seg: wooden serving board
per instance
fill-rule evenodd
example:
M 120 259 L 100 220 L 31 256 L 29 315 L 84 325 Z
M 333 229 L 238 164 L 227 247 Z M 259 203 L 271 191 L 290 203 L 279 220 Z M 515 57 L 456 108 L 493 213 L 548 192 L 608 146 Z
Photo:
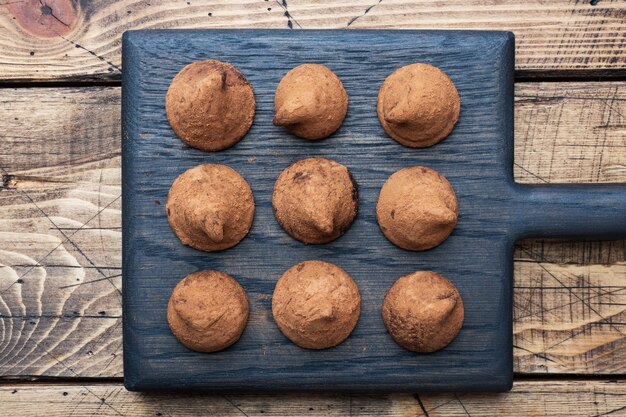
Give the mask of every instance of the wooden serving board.
M 522 186 L 513 182 L 513 88 L 514 38 L 508 32 L 433 31 L 328 31 L 206 30 L 202 31 L 126 31 L 123 40 L 123 204 L 124 366 L 126 388 L 133 390 L 177 389 L 271 391 L 275 390 L 384 391 L 503 391 L 512 385 L 512 251 L 515 239 L 526 236 L 571 236 L 626 237 L 626 186 Z M 253 85 L 257 102 L 255 121 L 248 135 L 236 146 L 218 153 L 205 153 L 185 146 L 174 134 L 165 118 L 164 97 L 172 77 L 187 63 L 213 58 L 235 64 Z M 350 338 L 337 347 L 319 352 L 293 346 L 279 331 L 271 316 L 271 296 L 277 279 L 294 264 L 315 258 L 340 265 L 356 280 L 362 295 L 361 318 Z M 246 178 L 253 189 L 257 210 L 251 233 L 237 247 L 218 253 L 203 253 L 182 245 L 170 229 L 163 209 L 170 185 L 180 173 L 203 162 L 230 165 Z M 271 204 L 272 187 L 280 172 L 295 160 L 316 156 L 329 157 L 349 167 L 359 186 L 360 208 L 355 222 L 343 237 L 326 245 L 307 246 L 290 238 L 275 221 Z M 408 149 L 387 138 L 376 117 L 376 97 L 383 80 L 398 67 L 416 62 L 430 63 L 444 70 L 453 79 L 461 97 L 461 118 L 449 138 L 429 149 Z M 400 168 L 423 164 L 444 174 L 456 190 L 460 211 L 458 226 L 448 240 L 434 250 L 414 253 L 397 248 L 385 239 L 375 221 L 376 196 L 387 177 Z M 216 269 L 234 276 L 248 292 L 251 310 L 249 322 L 239 342 L 224 351 L 207 355 L 186 350 L 172 335 L 166 322 L 166 307 L 172 289 L 186 274 L 203 269 Z M 417 270 L 433 270 L 453 280 L 465 302 L 465 322 L 459 335 L 446 349 L 430 354 L 411 353 L 393 343 L 380 318 L 384 294 L 397 278 Z M 321 142 L 308 142 L 292 136 L 272 124 L 274 91 L 282 76 L 293 67 L 306 62 L 323 63 L 341 78 L 349 96 L 349 114 L 338 133 Z

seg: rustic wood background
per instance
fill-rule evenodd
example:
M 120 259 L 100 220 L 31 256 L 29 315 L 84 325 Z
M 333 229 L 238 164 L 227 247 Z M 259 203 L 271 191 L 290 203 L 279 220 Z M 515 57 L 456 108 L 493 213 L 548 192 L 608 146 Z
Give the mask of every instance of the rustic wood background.
M 438 28 L 505 29 L 517 33 L 515 171 L 519 183 L 626 182 L 626 2 L 622 0 L 449 0 L 238 0 L 166 0 L 129 1 L 9 0 L 0 5 L 0 325 L 0 405 L 8 415 L 38 416 L 103 415 L 155 416 L 212 414 L 241 416 L 292 415 L 387 415 L 391 416 L 440 415 L 626 415 L 626 241 L 525 240 L 518 242 L 515 258 L 514 332 L 516 384 L 508 394 L 375 395 L 230 395 L 198 396 L 128 393 L 122 387 L 121 313 L 120 140 L 120 44 L 122 31 L 139 28 L 214 28 L 233 27 L 294 28 Z

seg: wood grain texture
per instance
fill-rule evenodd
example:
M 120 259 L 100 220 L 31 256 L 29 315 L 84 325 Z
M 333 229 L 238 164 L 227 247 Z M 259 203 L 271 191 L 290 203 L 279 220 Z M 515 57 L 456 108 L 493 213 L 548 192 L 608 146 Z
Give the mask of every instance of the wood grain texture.
M 244 33 L 229 31 L 138 31 L 125 33 L 122 116 L 124 376 L 126 388 L 136 390 L 200 389 L 205 390 L 281 390 L 390 392 L 426 390 L 449 391 L 504 391 L 512 385 L 512 254 L 514 229 L 523 214 L 510 219 L 515 211 L 512 182 L 513 140 L 513 38 L 508 32 L 446 31 L 253 31 Z M 166 119 L 164 98 L 172 78 L 188 63 L 211 57 L 237 66 L 255 89 L 256 117 L 246 137 L 232 148 L 209 154 L 190 148 L 177 138 Z M 207 254 L 184 246 L 171 231 L 164 208 L 153 203 L 165 199 L 173 180 L 187 169 L 208 162 L 229 165 L 249 182 L 256 202 L 255 220 L 247 237 L 230 250 Z M 332 349 L 313 351 L 298 347 L 282 336 L 270 314 L 270 301 L 277 280 L 285 271 L 302 260 L 322 260 L 343 267 L 357 283 L 361 297 L 360 319 L 348 339 Z M 288 165 L 312 155 L 326 157 L 346 165 L 358 185 L 359 213 L 343 237 L 324 245 L 304 245 L 288 236 L 275 220 L 271 199 L 276 178 Z M 460 118 L 450 136 L 436 146 L 419 151 L 402 146 L 387 137 L 375 115 L 378 89 L 387 76 L 399 67 L 413 63 L 417 57 L 442 69 L 453 80 L 462 100 Z M 443 173 L 454 188 L 459 204 L 459 220 L 452 235 L 434 250 L 414 253 L 396 247 L 383 236 L 376 222 L 376 201 L 382 184 L 398 169 L 421 164 Z M 239 341 L 228 349 L 208 355 L 188 350 L 174 338 L 165 319 L 165 309 L 174 286 L 186 275 L 202 269 L 215 269 L 230 274 L 246 289 L 250 303 L 250 320 Z M 454 282 L 464 300 L 463 329 L 446 349 L 427 355 L 417 355 L 393 343 L 380 316 L 383 296 L 396 279 L 417 270 L 434 270 Z M 341 128 L 327 140 L 315 142 L 299 140 L 273 124 L 275 88 L 287 71 L 309 60 L 326 65 L 341 79 L 351 104 Z M 592 200 L 599 205 L 576 231 L 592 225 L 598 231 L 608 231 L 606 223 L 626 238 L 626 225 L 608 214 L 602 197 L 610 194 L 606 186 L 595 186 L 603 195 Z M 579 222 L 580 218 L 568 216 L 568 209 L 559 215 L 559 222 Z M 626 187 L 620 195 L 626 208 Z M 527 209 L 533 195 L 528 193 Z
M 506 416 L 510 415 L 563 417 L 578 416 L 626 416 L 625 400 L 626 394 L 626 383 L 622 381 L 585 380 L 575 381 L 547 381 L 533 380 L 516 382 L 511 392 L 500 394 L 402 394 L 380 395 L 332 394 L 325 395 L 299 394 L 244 395 L 239 394 L 211 395 L 136 393 L 127 391 L 119 384 L 77 385 L 64 384 L 52 385 L 5 385 L 0 388 L 0 401 L 5 409 L 23 417 L 124 416 L 132 417 L 157 416 L 207 416 L 266 417 L 277 416 L 336 417 L 349 415 L 354 417 L 377 416 L 383 417 L 494 416 Z
M 624 76 L 626 69 L 626 35 L 626 7 L 623 0 L 567 0 L 518 2 L 513 0 L 495 1 L 469 0 L 438 1 L 424 0 L 284 0 L 242 0 L 235 2 L 224 0 L 166 0 L 124 1 L 100 0 L 85 2 L 73 2 L 69 0 L 49 0 L 45 5 L 38 0 L 7 1 L 0 8 L 0 79 L 18 81 L 110 79 L 120 80 L 121 33 L 130 29 L 179 28 L 328 28 L 476 29 L 510 30 L 515 32 L 517 39 L 517 69 L 522 76 L 603 74 L 610 76 Z
M 540 245 L 524 242 L 519 247 L 515 271 L 515 296 L 514 325 L 516 353 L 516 369 L 525 373 L 623 373 L 626 368 L 626 362 L 621 353 L 625 346 L 626 288 L 625 284 L 626 264 L 623 260 L 625 254 L 623 245 L 605 242 L 607 249 L 619 247 L 622 260 L 609 265 L 588 265 L 556 264 L 541 256 Z
M 86 91 L 68 88 L 59 90 L 39 90 L 24 94 L 27 90 L 1 90 L 0 99 L 4 121 L 0 168 L 3 180 L 0 198 L 0 310 L 1 322 L 0 375 L 99 376 L 121 375 L 121 239 L 120 216 L 119 95 L 116 89 L 90 89 Z
M 37 205 L 77 223 L 76 229 L 121 193 L 119 164 L 120 142 L 120 88 L 0 89 L 0 133 L 0 167 L 4 168 L 0 196 L 0 247 L 4 249 L 0 279 L 8 286 L 18 287 L 15 270 L 24 262 L 21 253 L 41 258 L 56 245 L 48 247 L 38 242 L 64 242 L 57 250 L 75 254 L 76 261 L 67 256 L 59 257 L 61 263 L 43 261 L 22 279 L 38 271 L 39 279 L 53 283 L 79 273 L 97 279 L 104 278 L 50 223 L 24 195 L 31 196 Z M 626 339 L 618 333 L 626 334 L 624 288 L 625 241 L 594 241 L 532 240 L 519 241 L 515 256 L 514 360 L 516 372 L 535 373 L 619 374 L 626 372 Z M 516 179 L 526 183 L 559 182 L 626 182 L 626 156 L 618 145 L 626 122 L 626 83 L 520 83 L 516 85 Z M 3 329 L 0 356 L 4 358 L 12 346 L 17 346 L 13 360 L 0 359 L 0 375 L 7 377 L 32 375 L 97 377 L 122 376 L 120 298 L 108 296 L 111 286 L 104 281 L 83 286 L 89 291 L 74 295 L 74 306 L 63 305 L 59 320 L 44 319 L 36 303 L 24 305 L 18 297 L 11 297 L 8 309 L 39 323 L 38 331 L 48 335 L 46 349 L 57 358 L 63 357 L 63 367 L 42 350 L 19 349 L 20 345 L 28 342 L 29 334 L 20 334 L 21 322 L 6 316 L 6 306 L 1 318 Z M 87 227 L 72 236 L 74 243 L 80 238 L 80 248 L 105 274 L 118 275 L 121 262 L 120 206 L 118 199 L 105 210 L 114 239 L 100 243 L 97 227 L 98 217 L 93 218 Z M 42 310 L 51 311 L 61 306 L 54 298 L 52 285 L 47 285 L 33 300 L 40 300 Z M 76 329 L 67 343 L 62 324 Z M 88 310 L 92 300 L 97 300 L 90 314 L 74 315 L 73 311 Z M 55 178 L 71 176 L 72 182 L 59 182 Z M 604 146 L 615 142 L 611 152 L 603 152 Z M 103 338 L 94 335 L 92 329 L 100 329 Z M 105 193 L 98 204 L 98 188 Z M 16 233 L 24 238 L 18 245 L 15 240 Z M 116 276 L 112 281 L 119 287 L 122 281 Z M 7 262 L 7 253 L 17 259 Z M 545 162 L 536 165 L 534 157 Z
M 623 182 L 626 177 L 626 82 L 604 83 L 543 83 L 516 83 L 515 113 L 515 160 L 514 169 L 516 180 L 523 183 L 582 183 Z
M 524 373 L 624 373 L 626 365 L 621 353 L 625 347 L 626 300 L 624 294 L 626 246 L 624 241 L 597 241 L 593 242 L 545 241 L 529 239 L 518 243 L 515 255 L 514 324 L 515 370 Z M 516 115 L 515 174 L 517 181 L 528 183 L 624 182 L 626 178 L 626 85 L 622 83 L 530 83 L 516 84 Z

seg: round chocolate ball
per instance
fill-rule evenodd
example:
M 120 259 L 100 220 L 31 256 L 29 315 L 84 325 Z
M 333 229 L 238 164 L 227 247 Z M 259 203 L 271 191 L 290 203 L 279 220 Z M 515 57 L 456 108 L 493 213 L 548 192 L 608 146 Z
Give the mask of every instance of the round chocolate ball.
M 297 162 L 286 168 L 277 179 L 274 189 L 272 200 L 276 218 L 279 223 L 287 233 L 299 241 L 309 244 L 320 244 L 329 242 L 338 238 L 349 228 L 357 214 L 358 206 L 358 196 L 357 187 L 348 169 L 344 166 L 334 161 L 323 158 L 308 158 Z
M 420 251 L 430 249 L 440 244 L 447 239 L 457 224 L 458 216 L 458 204 L 453 188 L 443 175 L 432 169 L 416 166 L 399 170 L 389 177 L 380 191 L 376 211 L 379 226 L 384 235 L 393 243 L 402 248 L 413 251 Z
M 188 145 L 204 151 L 219 151 L 230 147 L 241 140 L 252 126 L 255 110 L 255 100 L 252 87 L 241 73 L 230 64 L 214 60 L 207 60 L 192 63 L 183 68 L 174 78 L 166 94 L 166 114 L 171 127 L 179 138 Z
M 343 342 L 350 334 L 356 325 L 360 314 L 360 303 L 361 299 L 358 288 L 352 278 L 342 269 L 332 264 L 320 261 L 305 261 L 291 268 L 283 274 L 276 285 L 272 300 L 272 311 L 274 319 L 282 333 L 295 344 L 301 347 L 311 349 L 323 349 L 335 346 Z
M 273 120 L 274 125 L 282 126 L 291 133 L 304 139 L 317 140 L 327 137 L 336 131 L 341 125 L 346 115 L 348 106 L 348 96 L 339 78 L 327 67 L 317 64 L 303 64 L 289 71 L 280 82 L 275 93 L 275 116 Z
M 232 169 L 224 165 L 212 164 L 203 164 L 190 169 L 179 176 L 171 186 L 165 207 L 169 224 L 182 243 L 196 249 L 208 252 L 223 250 L 236 245 L 246 236 L 251 227 L 255 210 L 255 206 L 251 188 L 242 176 Z
M 418 63 L 402 67 L 390 75 L 384 82 L 378 94 L 377 109 L 378 117 L 383 128 L 390 137 L 406 147 L 420 148 L 431 146 L 441 141 L 450 134 L 459 118 L 460 110 L 460 97 L 451 79 L 442 70 L 427 64 Z
M 464 317 L 464 311 L 463 302 L 457 288 L 449 281 L 441 275 L 428 271 L 420 271 L 402 277 L 396 281 L 386 294 L 383 305 L 382 314 L 385 326 L 396 343 L 410 351 L 427 353 L 442 349 L 452 342 L 461 329 Z
M 167 317 L 170 328 L 175 337 L 184 345 L 191 350 L 202 352 L 213 352 L 221 350 L 235 343 L 240 337 L 246 326 L 249 313 L 249 304 L 245 290 L 230 276 L 221 272 L 210 270 L 205 270 L 188 275 L 175 286 L 169 301 L 167 311 Z

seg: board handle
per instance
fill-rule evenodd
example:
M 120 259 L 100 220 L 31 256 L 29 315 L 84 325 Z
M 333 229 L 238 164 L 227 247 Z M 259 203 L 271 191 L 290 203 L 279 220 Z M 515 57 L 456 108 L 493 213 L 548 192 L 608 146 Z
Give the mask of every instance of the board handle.
M 515 191 L 516 196 L 513 211 L 513 222 L 518 224 L 518 238 L 527 237 L 558 237 L 612 239 L 626 238 L 626 184 L 582 185 L 578 184 L 556 185 L 527 185 L 515 184 Z

